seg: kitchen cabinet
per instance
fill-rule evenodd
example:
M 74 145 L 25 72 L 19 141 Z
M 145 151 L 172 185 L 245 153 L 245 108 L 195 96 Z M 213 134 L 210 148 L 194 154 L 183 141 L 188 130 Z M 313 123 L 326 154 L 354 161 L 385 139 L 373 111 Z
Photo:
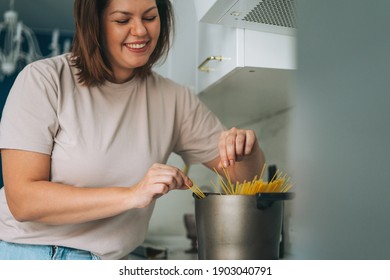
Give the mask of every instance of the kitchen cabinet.
M 196 85 L 196 91 L 201 99 L 223 122 L 227 127 L 248 125 L 286 110 L 293 106 L 290 94 L 291 84 L 296 67 L 295 56 L 295 16 L 293 0 L 286 1 L 274 0 L 261 1 L 257 0 L 195 0 L 194 4 L 197 12 L 198 28 L 197 52 L 198 67 Z M 249 16 L 256 14 L 256 20 L 249 20 Z
M 230 73 L 245 67 L 249 68 L 251 67 L 275 69 L 285 69 L 290 70 L 295 68 L 295 62 L 294 37 L 244 29 L 227 27 L 222 25 L 209 24 L 200 22 L 199 27 L 198 52 L 199 66 L 203 65 L 203 69 L 199 69 L 198 74 L 198 92 L 204 91 L 209 87 L 216 83 Z
M 292 106 L 289 92 L 291 87 L 291 82 L 295 67 L 295 36 L 272 33 L 199 22 L 198 29 L 198 65 L 204 68 L 197 71 L 197 91 L 202 101 L 228 126 L 240 126 L 258 120 L 287 109 Z
M 214 14 L 231 8 L 236 1 L 225 0 L 222 6 L 221 1 L 197 0 L 189 3 L 185 1 L 173 0 L 176 18 L 176 35 L 173 47 L 167 60 L 161 67 L 156 69 L 161 74 L 191 88 L 222 121 L 226 126 L 237 126 L 258 120 L 287 109 L 292 106 L 289 94 L 290 84 L 295 67 L 295 36 L 261 31 L 247 28 L 236 28 L 228 25 L 205 22 L 203 18 L 207 14 Z M 197 68 L 205 61 L 204 67 L 209 71 L 201 71 Z M 196 14 L 192 13 L 195 8 Z
M 235 68 L 237 62 L 241 60 L 243 52 L 241 50 L 242 44 L 238 43 L 243 41 L 244 35 L 240 30 L 233 28 L 226 28 L 226 26 L 209 24 L 200 22 L 198 26 L 198 63 L 201 67 L 202 61 L 204 69 L 197 72 L 197 91 L 198 93 L 203 91 L 212 84 L 227 74 Z

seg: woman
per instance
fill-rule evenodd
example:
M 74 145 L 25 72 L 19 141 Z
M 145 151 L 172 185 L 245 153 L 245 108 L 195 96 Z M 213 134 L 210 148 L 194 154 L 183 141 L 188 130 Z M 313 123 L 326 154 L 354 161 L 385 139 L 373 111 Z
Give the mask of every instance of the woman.
M 151 67 L 168 52 L 173 24 L 172 8 L 169 0 L 76 0 L 74 5 L 75 35 L 71 53 L 35 62 L 27 66 L 19 75 L 9 95 L 3 114 L 0 130 L 0 143 L 5 187 L 0 191 L 0 259 L 117 259 L 125 257 L 144 240 L 155 200 L 175 189 L 186 190 L 191 180 L 177 168 L 165 164 L 172 151 L 181 155 L 187 164 L 201 163 L 210 168 L 228 167 L 233 180 L 252 179 L 260 170 L 264 162 L 263 154 L 253 131 L 235 129 L 225 130 L 219 121 L 188 89 L 152 72 Z

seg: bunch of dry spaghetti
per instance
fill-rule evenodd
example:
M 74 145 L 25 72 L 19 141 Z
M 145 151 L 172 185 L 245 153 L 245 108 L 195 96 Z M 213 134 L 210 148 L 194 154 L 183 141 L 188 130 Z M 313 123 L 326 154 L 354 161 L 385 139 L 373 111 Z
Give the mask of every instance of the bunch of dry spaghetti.
M 265 165 L 264 165 L 261 173 L 259 178 L 255 177 L 252 181 L 248 181 L 232 183 L 227 169 L 223 169 L 225 175 L 224 179 L 214 168 L 214 170 L 218 176 L 218 182 L 219 186 L 212 182 L 211 182 L 215 189 L 217 193 L 227 195 L 253 195 L 257 193 L 278 192 L 287 192 L 292 186 L 286 174 L 282 174 L 278 169 L 272 179 L 268 182 L 263 181 L 263 176 Z M 193 186 L 187 186 L 198 198 L 202 198 L 206 197 L 206 196 L 202 189 L 193 182 Z

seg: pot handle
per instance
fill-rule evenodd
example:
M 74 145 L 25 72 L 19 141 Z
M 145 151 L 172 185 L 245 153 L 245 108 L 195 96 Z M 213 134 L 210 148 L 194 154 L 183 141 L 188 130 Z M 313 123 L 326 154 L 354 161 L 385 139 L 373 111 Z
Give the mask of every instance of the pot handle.
M 294 198 L 295 194 L 293 193 L 286 192 L 284 193 L 258 193 L 256 194 L 256 198 L 257 208 L 261 210 L 263 210 L 269 207 L 273 204 L 274 201 L 286 200 L 290 200 Z

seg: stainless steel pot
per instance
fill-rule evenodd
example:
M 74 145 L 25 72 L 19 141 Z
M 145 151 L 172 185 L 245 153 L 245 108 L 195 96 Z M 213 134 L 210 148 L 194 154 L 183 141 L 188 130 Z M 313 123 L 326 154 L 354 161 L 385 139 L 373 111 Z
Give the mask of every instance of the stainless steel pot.
M 283 200 L 292 198 L 292 194 L 288 193 L 265 193 L 253 195 L 225 195 L 210 193 L 205 198 L 200 199 L 195 196 L 195 210 L 198 244 L 198 253 L 199 259 L 235 259 L 239 260 L 252 259 L 278 259 L 283 213 Z

